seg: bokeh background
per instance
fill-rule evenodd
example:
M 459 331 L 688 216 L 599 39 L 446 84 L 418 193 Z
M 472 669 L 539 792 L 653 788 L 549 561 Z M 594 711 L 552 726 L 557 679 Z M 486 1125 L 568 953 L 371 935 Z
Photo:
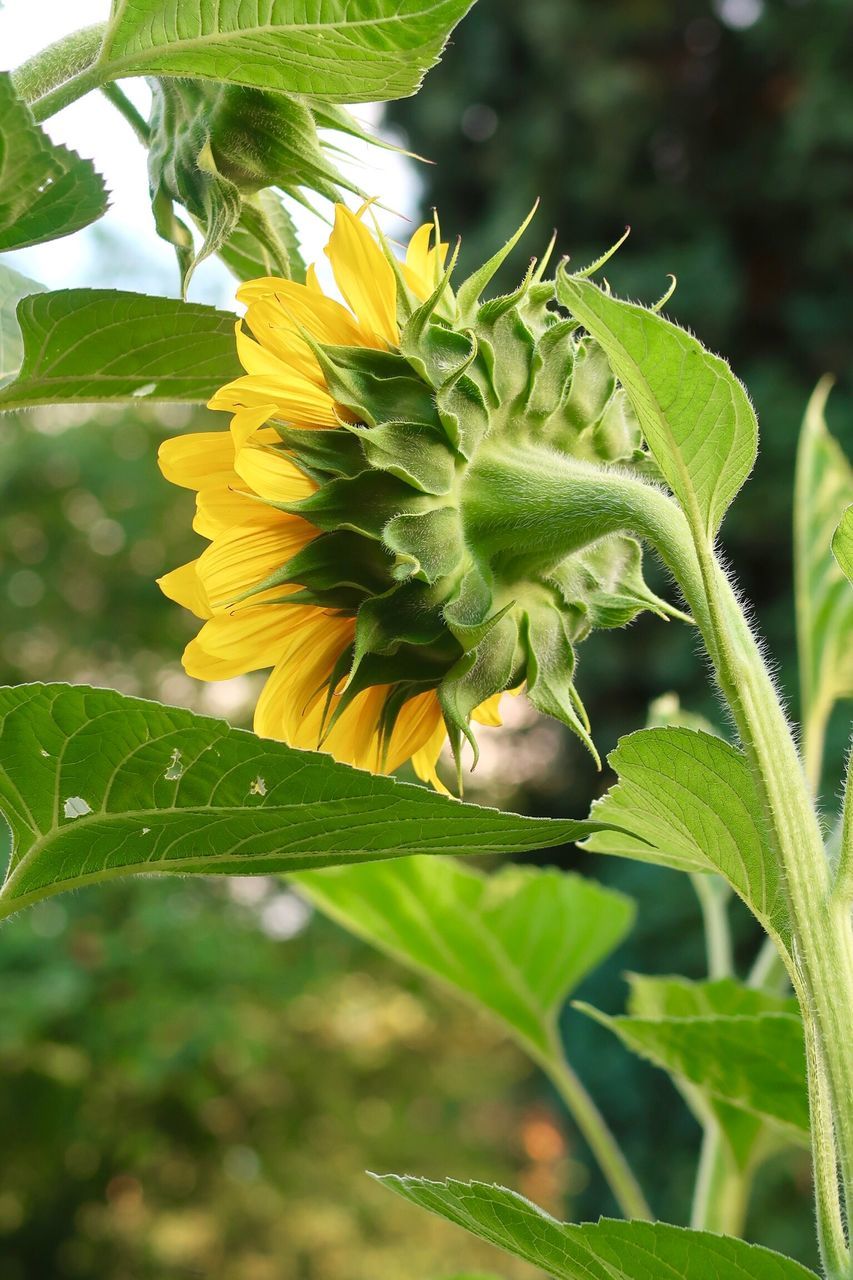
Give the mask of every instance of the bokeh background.
M 362 1174 L 368 1168 L 505 1181 L 561 1216 L 590 1217 L 613 1208 L 578 1136 L 539 1075 L 481 1019 L 312 914 L 282 882 L 266 880 L 121 884 L 47 902 L 0 930 L 0 1272 L 5 1280 L 178 1280 L 439 1280 L 458 1272 L 493 1271 L 511 1280 L 532 1274 L 390 1197 Z M 781 687 L 796 706 L 790 539 L 792 470 L 798 425 L 813 382 L 826 370 L 838 375 L 829 425 L 851 447 L 849 272 L 853 250 L 851 38 L 847 0 L 480 0 L 420 95 L 384 111 L 382 129 L 435 166 L 359 154 L 357 179 L 407 216 L 437 203 L 445 231 L 463 236 L 463 265 L 481 262 L 541 198 L 536 227 L 507 269 L 506 284 L 551 232 L 578 262 L 596 255 L 631 223 L 633 236 L 607 271 L 615 290 L 652 301 L 678 275 L 671 313 L 733 362 L 760 412 L 763 448 L 748 490 L 725 522 L 725 546 L 774 653 Z M 251 677 L 205 687 L 188 680 L 178 660 L 192 621 L 160 596 L 153 578 L 196 553 L 190 497 L 165 484 L 153 461 L 160 438 L 214 421 L 203 411 L 138 407 L 93 413 L 60 409 L 6 417 L 0 459 L 0 680 L 84 680 L 247 722 L 257 685 Z M 96 157 L 115 193 L 105 221 L 74 238 L 8 260 L 49 287 L 92 283 L 176 294 L 177 271 L 149 225 L 143 155 L 122 121 L 94 96 L 52 120 L 51 134 Z M 568 1011 L 564 1026 L 572 1057 L 627 1148 L 661 1217 L 684 1221 L 698 1131 L 666 1078 L 629 1057 L 604 1030 Z M 581 652 L 580 683 L 601 751 L 644 722 L 649 702 L 666 690 L 719 723 L 720 715 L 689 633 L 645 618 L 626 631 L 597 637 Z M 511 703 L 508 729 L 488 735 L 471 797 L 533 813 L 582 815 L 607 783 L 559 727 L 528 715 L 522 698 Z M 632 864 L 595 865 L 570 848 L 547 858 L 604 878 L 638 898 L 640 922 L 626 945 L 580 994 L 610 1011 L 622 1006 L 624 970 L 703 974 L 699 913 L 684 879 Z M 814 1264 L 806 1157 L 783 1157 L 760 1176 L 748 1234 Z M 105 3 L 9 0 L 0 15 L 0 57 L 12 66 L 52 35 L 102 17 Z M 823 786 L 827 810 L 836 802 L 847 721 L 834 718 Z M 194 297 L 228 305 L 232 287 L 224 270 L 207 263 L 195 280 Z M 738 956 L 746 965 L 757 940 L 748 920 L 737 915 Z M 309 258 L 325 239 L 321 222 L 300 222 Z

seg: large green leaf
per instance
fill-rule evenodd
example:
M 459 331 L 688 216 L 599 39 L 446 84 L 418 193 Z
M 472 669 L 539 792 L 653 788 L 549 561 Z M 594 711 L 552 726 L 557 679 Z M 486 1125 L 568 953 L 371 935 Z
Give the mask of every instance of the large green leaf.
M 558 298 L 600 343 L 615 374 L 629 396 L 645 438 L 663 474 L 693 524 L 710 538 L 716 533 L 727 508 L 752 469 L 757 451 L 757 422 L 745 390 L 724 361 L 705 350 L 694 337 L 650 310 L 614 298 L 587 280 L 561 273 L 558 282 Z
M 453 27 L 469 8 L 473 0 L 310 0 L 176 0 L 118 0 L 98 59 L 111 78 L 130 75 L 167 75 L 204 77 L 266 89 L 292 92 L 334 102 L 358 102 L 402 97 L 417 91 L 425 72 L 436 62 Z
M 523 1197 L 504 1188 L 476 1182 L 438 1181 L 384 1174 L 377 1180 L 415 1204 L 452 1222 L 484 1240 L 541 1269 L 556 1280 L 816 1280 L 815 1274 L 794 1260 L 738 1239 L 676 1227 L 668 1224 L 601 1219 L 596 1223 L 574 1224 L 561 1223 Z
M 837 699 L 853 696 L 853 591 L 832 551 L 833 536 L 842 511 L 853 502 L 853 469 L 840 445 L 826 429 L 825 408 L 832 380 L 823 378 L 813 393 L 806 411 L 798 450 L 795 493 L 794 535 L 797 625 L 802 702 L 801 717 L 808 747 L 819 759 L 825 724 Z
M 716 1100 L 774 1125 L 791 1141 L 809 1145 L 809 1115 L 802 1024 L 797 1012 L 777 1010 L 734 1014 L 717 1013 L 710 1001 L 710 1012 L 693 1016 L 609 1016 L 584 1004 L 577 1006 L 616 1034 L 628 1048 L 655 1063 L 683 1082 L 697 1087 Z M 718 1002 L 725 1009 L 726 992 Z
M 535 868 L 507 867 L 488 877 L 445 858 L 412 858 L 404 861 L 302 874 L 295 880 L 318 906 L 349 929 L 404 962 L 439 979 L 491 1012 L 512 1031 L 545 1055 L 554 1048 L 555 1019 L 569 992 L 619 944 L 633 921 L 633 906 L 627 898 L 579 876 Z
M 4 265 L 0 264 L 0 386 L 9 381 L 16 373 L 20 366 L 23 355 L 23 345 L 20 328 L 16 313 L 17 305 L 21 298 L 43 290 L 44 286 L 16 272 Z
M 203 305 L 121 291 L 93 289 L 73 289 L 27 296 L 17 307 L 24 344 L 24 360 L 17 379 L 0 390 L 0 411 L 43 404 L 123 402 L 139 396 L 148 400 L 205 402 L 220 386 L 241 374 L 234 337 L 235 316 Z
M 102 180 L 91 162 L 62 146 L 54 144 L 35 122 L 28 107 L 16 96 L 9 73 L 0 71 L 0 250 L 18 249 L 70 234 L 100 218 L 108 208 L 108 196 Z
M 844 512 L 832 539 L 832 550 L 838 564 L 849 581 L 853 584 L 853 503 Z
M 594 833 L 584 846 L 594 852 L 619 855 L 691 872 L 720 872 L 782 946 L 788 944 L 789 924 L 780 872 L 763 839 L 759 798 L 745 759 L 738 750 L 715 736 L 685 728 L 673 727 L 642 730 L 622 738 L 608 759 L 620 782 L 594 805 L 590 816 L 607 827 L 620 828 Z
M 796 1001 L 743 985 L 732 979 L 696 982 L 680 977 L 655 977 L 633 974 L 628 977 L 630 991 L 627 1008 L 630 1018 L 654 1020 L 662 1025 L 677 1022 L 688 1029 L 693 1020 L 707 1018 L 754 1018 L 769 1013 L 798 1014 Z M 717 1122 L 727 1143 L 731 1157 L 739 1169 L 746 1170 L 778 1145 L 778 1129 L 775 1143 L 767 1125 L 756 1115 L 721 1099 L 702 1086 L 675 1072 L 675 1081 L 697 1118 L 704 1123 L 711 1117 Z
M 53 892 L 124 875 L 143 873 L 270 873 L 426 853 L 509 853 L 548 847 L 570 841 L 590 828 L 586 822 L 526 818 L 461 803 L 423 788 L 349 768 L 320 753 L 296 750 L 189 712 L 86 687 L 53 684 L 0 689 L 0 807 L 11 828 L 13 844 L 8 873 L 0 895 L 0 916 Z

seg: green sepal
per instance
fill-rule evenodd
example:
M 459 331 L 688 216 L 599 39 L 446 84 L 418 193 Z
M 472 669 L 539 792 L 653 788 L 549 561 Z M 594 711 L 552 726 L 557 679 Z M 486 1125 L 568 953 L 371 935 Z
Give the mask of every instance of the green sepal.
M 644 581 L 642 574 L 642 547 L 634 538 L 619 536 L 586 548 L 575 557 L 582 584 L 581 597 L 586 607 L 588 624 L 591 629 L 613 629 L 625 626 L 644 610 L 648 610 L 665 620 L 675 616 L 689 621 L 686 616 L 653 593 Z M 565 564 L 569 572 L 573 563 L 572 559 Z M 564 591 L 564 577 L 560 585 Z
M 527 653 L 526 694 L 532 705 L 539 711 L 565 723 L 587 747 L 600 770 L 601 760 L 588 731 L 588 723 L 581 719 L 577 711 L 577 697 L 573 690 L 573 676 L 576 658 L 573 646 L 562 611 L 547 604 L 542 604 L 526 610 L 522 633 Z
M 438 415 L 448 438 L 456 449 L 466 458 L 470 458 L 481 439 L 488 433 L 490 425 L 490 414 L 484 395 L 477 383 L 468 374 L 464 373 L 449 384 L 439 390 L 436 396 Z
M 455 595 L 444 607 L 444 616 L 448 627 L 466 650 L 476 647 L 486 632 L 480 630 L 488 621 L 492 608 L 493 598 L 491 588 L 478 567 L 474 565 L 467 570 L 461 579 Z
M 464 323 L 473 319 L 476 313 L 479 300 L 484 291 L 524 233 L 538 208 L 538 199 L 530 212 L 517 230 L 503 246 L 482 266 L 470 276 L 466 280 L 457 291 L 457 310 L 460 320 Z
M 277 508 L 302 517 L 323 531 L 350 530 L 376 540 L 381 540 L 383 528 L 392 517 L 405 511 L 416 512 L 429 509 L 432 499 L 415 492 L 410 486 L 386 472 L 364 471 L 353 477 L 344 477 L 331 480 L 307 498 L 291 504 L 268 503 Z
M 536 345 L 534 338 L 517 309 L 500 314 L 497 319 L 477 326 L 475 330 L 483 360 L 483 371 L 488 381 L 484 389 L 491 393 L 497 406 L 522 410 L 529 383 L 529 371 Z
M 420 422 L 440 426 L 431 388 L 416 376 L 409 363 L 400 354 L 370 348 L 322 345 L 305 336 L 320 364 L 328 390 L 336 401 L 369 427 L 374 427 L 385 421 Z
M 448 623 L 448 628 L 465 652 L 469 652 L 479 647 L 491 631 L 516 605 L 516 600 L 511 600 L 499 610 L 491 614 L 480 623 L 468 626 L 457 623 Z
M 293 462 L 308 476 L 323 484 L 329 477 L 354 477 L 366 469 L 366 461 L 360 438 L 338 428 L 323 429 L 290 427 L 279 423 L 273 423 Z
M 320 535 L 290 559 L 282 569 L 287 575 L 285 581 L 305 585 L 318 592 L 347 587 L 368 594 L 380 593 L 388 590 L 391 561 L 380 543 L 353 532 L 341 530 Z
M 450 383 L 459 376 L 476 356 L 476 340 L 471 330 L 457 331 L 436 320 L 430 320 L 415 329 L 420 313 L 415 313 L 408 325 L 404 328 L 401 337 L 401 350 L 423 379 L 437 389 Z
M 576 435 L 589 431 L 602 417 L 615 388 L 615 379 L 604 351 L 595 340 L 587 338 L 577 343 L 571 381 L 567 388 L 561 409 L 563 419 Z
M 513 612 L 505 614 L 491 629 L 476 649 L 464 654 L 439 686 L 438 693 L 458 771 L 461 767 L 460 754 L 462 737 L 466 738 L 473 750 L 475 766 L 479 757 L 477 742 L 470 725 L 470 718 L 473 711 L 491 696 L 509 687 L 516 670 L 516 656 L 519 633 L 518 623 Z
M 367 654 L 394 654 L 403 643 L 417 646 L 434 644 L 440 639 L 444 628 L 443 618 L 432 593 L 424 584 L 410 581 L 393 587 L 382 595 L 367 599 L 359 610 L 356 620 L 353 674 Z
M 536 345 L 530 367 L 530 378 L 525 409 L 525 414 L 538 423 L 543 423 L 558 411 L 571 378 L 575 352 L 575 344 L 572 335 L 577 326 L 575 322 L 563 320 L 557 322 L 541 335 Z
M 427 424 L 396 421 L 365 429 L 351 428 L 363 447 L 364 455 L 371 466 L 389 472 L 424 493 L 440 496 L 450 493 L 456 473 L 456 460 L 448 445 L 444 433 Z
M 396 577 L 413 578 L 431 584 L 451 574 L 462 561 L 465 551 L 458 509 L 450 507 L 443 507 L 417 514 L 403 514 L 393 517 L 383 529 L 383 541 L 399 558 Z

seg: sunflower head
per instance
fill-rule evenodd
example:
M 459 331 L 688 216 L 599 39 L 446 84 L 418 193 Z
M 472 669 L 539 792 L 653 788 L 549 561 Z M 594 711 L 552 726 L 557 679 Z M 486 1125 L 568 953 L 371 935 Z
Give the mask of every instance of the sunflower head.
M 246 374 L 217 393 L 210 406 L 232 413 L 231 431 L 178 438 L 164 444 L 160 462 L 168 478 L 198 489 L 197 530 L 213 541 L 199 559 L 160 580 L 165 592 L 207 619 L 183 659 L 189 673 L 209 680 L 260 667 L 274 667 L 255 714 L 257 732 L 306 747 L 323 747 L 361 767 L 392 770 L 410 757 L 419 775 L 437 782 L 436 759 L 447 735 L 458 762 L 463 738 L 477 748 L 471 722 L 497 723 L 501 692 L 523 688 L 535 708 L 568 724 L 594 752 L 587 719 L 574 684 L 576 646 L 594 629 L 622 626 L 644 608 L 674 613 L 649 590 L 642 577 L 640 546 L 634 539 L 589 527 L 569 540 L 555 537 L 536 493 L 563 466 L 650 471 L 634 413 L 600 349 L 556 304 L 554 280 L 545 277 L 549 252 L 511 294 L 484 300 L 490 282 L 527 224 L 480 270 L 454 287 L 455 253 L 449 261 L 436 224 L 417 230 L 402 261 L 356 217 L 340 205 L 327 251 L 344 304 L 324 295 L 312 270 L 305 285 L 270 277 L 243 285 L 238 294 L 247 311 L 236 338 Z

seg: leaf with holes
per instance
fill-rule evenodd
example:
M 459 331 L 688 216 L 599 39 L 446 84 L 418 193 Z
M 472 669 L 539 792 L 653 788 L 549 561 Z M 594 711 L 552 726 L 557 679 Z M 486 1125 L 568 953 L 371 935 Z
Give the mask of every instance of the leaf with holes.
M 622 738 L 607 760 L 620 777 L 618 783 L 601 799 L 594 803 L 590 816 L 607 829 L 593 834 L 584 844 L 589 851 L 628 857 L 690 872 L 717 872 L 723 875 L 782 949 L 787 946 L 790 930 L 780 871 L 764 840 L 758 795 L 743 754 L 714 735 L 678 727 L 645 729 Z
M 647 443 L 666 480 L 694 526 L 712 539 L 729 505 L 751 471 L 757 452 L 757 421 L 745 390 L 723 360 L 706 351 L 695 338 L 651 310 L 613 298 L 589 281 L 561 273 L 558 279 L 558 298 L 600 344 L 632 404 Z
M 452 1222 L 480 1238 L 541 1269 L 556 1280 L 768 1280 L 817 1280 L 815 1274 L 792 1259 L 742 1240 L 673 1226 L 665 1223 L 600 1219 L 597 1223 L 563 1224 L 523 1197 L 504 1188 L 477 1182 L 438 1181 L 384 1174 L 376 1180 L 410 1202 Z
M 241 374 L 234 337 L 235 315 L 206 306 L 128 292 L 94 289 L 73 289 L 39 294 L 22 299 L 17 313 L 23 336 L 24 360 L 17 378 L 0 390 L 0 410 L 28 407 L 41 404 L 126 402 L 135 399 L 205 403 L 220 386 Z
M 19 249 L 71 234 L 101 217 L 109 205 L 107 192 L 91 161 L 83 159 L 71 150 L 53 143 L 35 122 L 28 108 L 17 96 L 9 73 L 0 71 L 0 251 Z
M 831 548 L 840 513 L 853 501 L 853 469 L 836 439 L 826 429 L 825 408 L 832 381 L 824 378 L 814 391 L 806 411 L 798 448 L 794 512 L 794 537 L 797 628 L 802 699 L 801 720 L 803 724 L 807 758 L 819 757 L 827 720 L 837 699 L 853 696 L 853 592 Z
M 197 76 L 271 90 L 303 94 L 325 101 L 344 103 L 384 100 L 416 92 L 426 71 L 436 63 L 451 30 L 467 11 L 473 0 L 320 0 L 306 7 L 303 0 L 153 0 L 118 0 L 98 60 L 109 79 L 132 75 Z
M 298 750 L 233 729 L 224 722 L 103 690 L 55 684 L 0 689 L 0 807 L 12 831 L 12 851 L 0 898 L 0 916 L 55 892 L 117 877 L 142 873 L 270 873 L 428 853 L 515 853 L 562 844 L 590 830 L 587 822 L 527 818 L 462 803 L 425 789 L 337 764 L 326 754 Z
M 305 873 L 295 880 L 319 908 L 350 930 L 405 963 L 444 982 L 476 1004 L 486 1008 L 510 1030 L 538 1052 L 548 1054 L 554 1050 L 557 1015 L 569 992 L 622 941 L 635 915 L 630 900 L 581 876 L 531 868 L 507 867 L 487 876 L 445 858 L 413 858 L 400 862 Z

